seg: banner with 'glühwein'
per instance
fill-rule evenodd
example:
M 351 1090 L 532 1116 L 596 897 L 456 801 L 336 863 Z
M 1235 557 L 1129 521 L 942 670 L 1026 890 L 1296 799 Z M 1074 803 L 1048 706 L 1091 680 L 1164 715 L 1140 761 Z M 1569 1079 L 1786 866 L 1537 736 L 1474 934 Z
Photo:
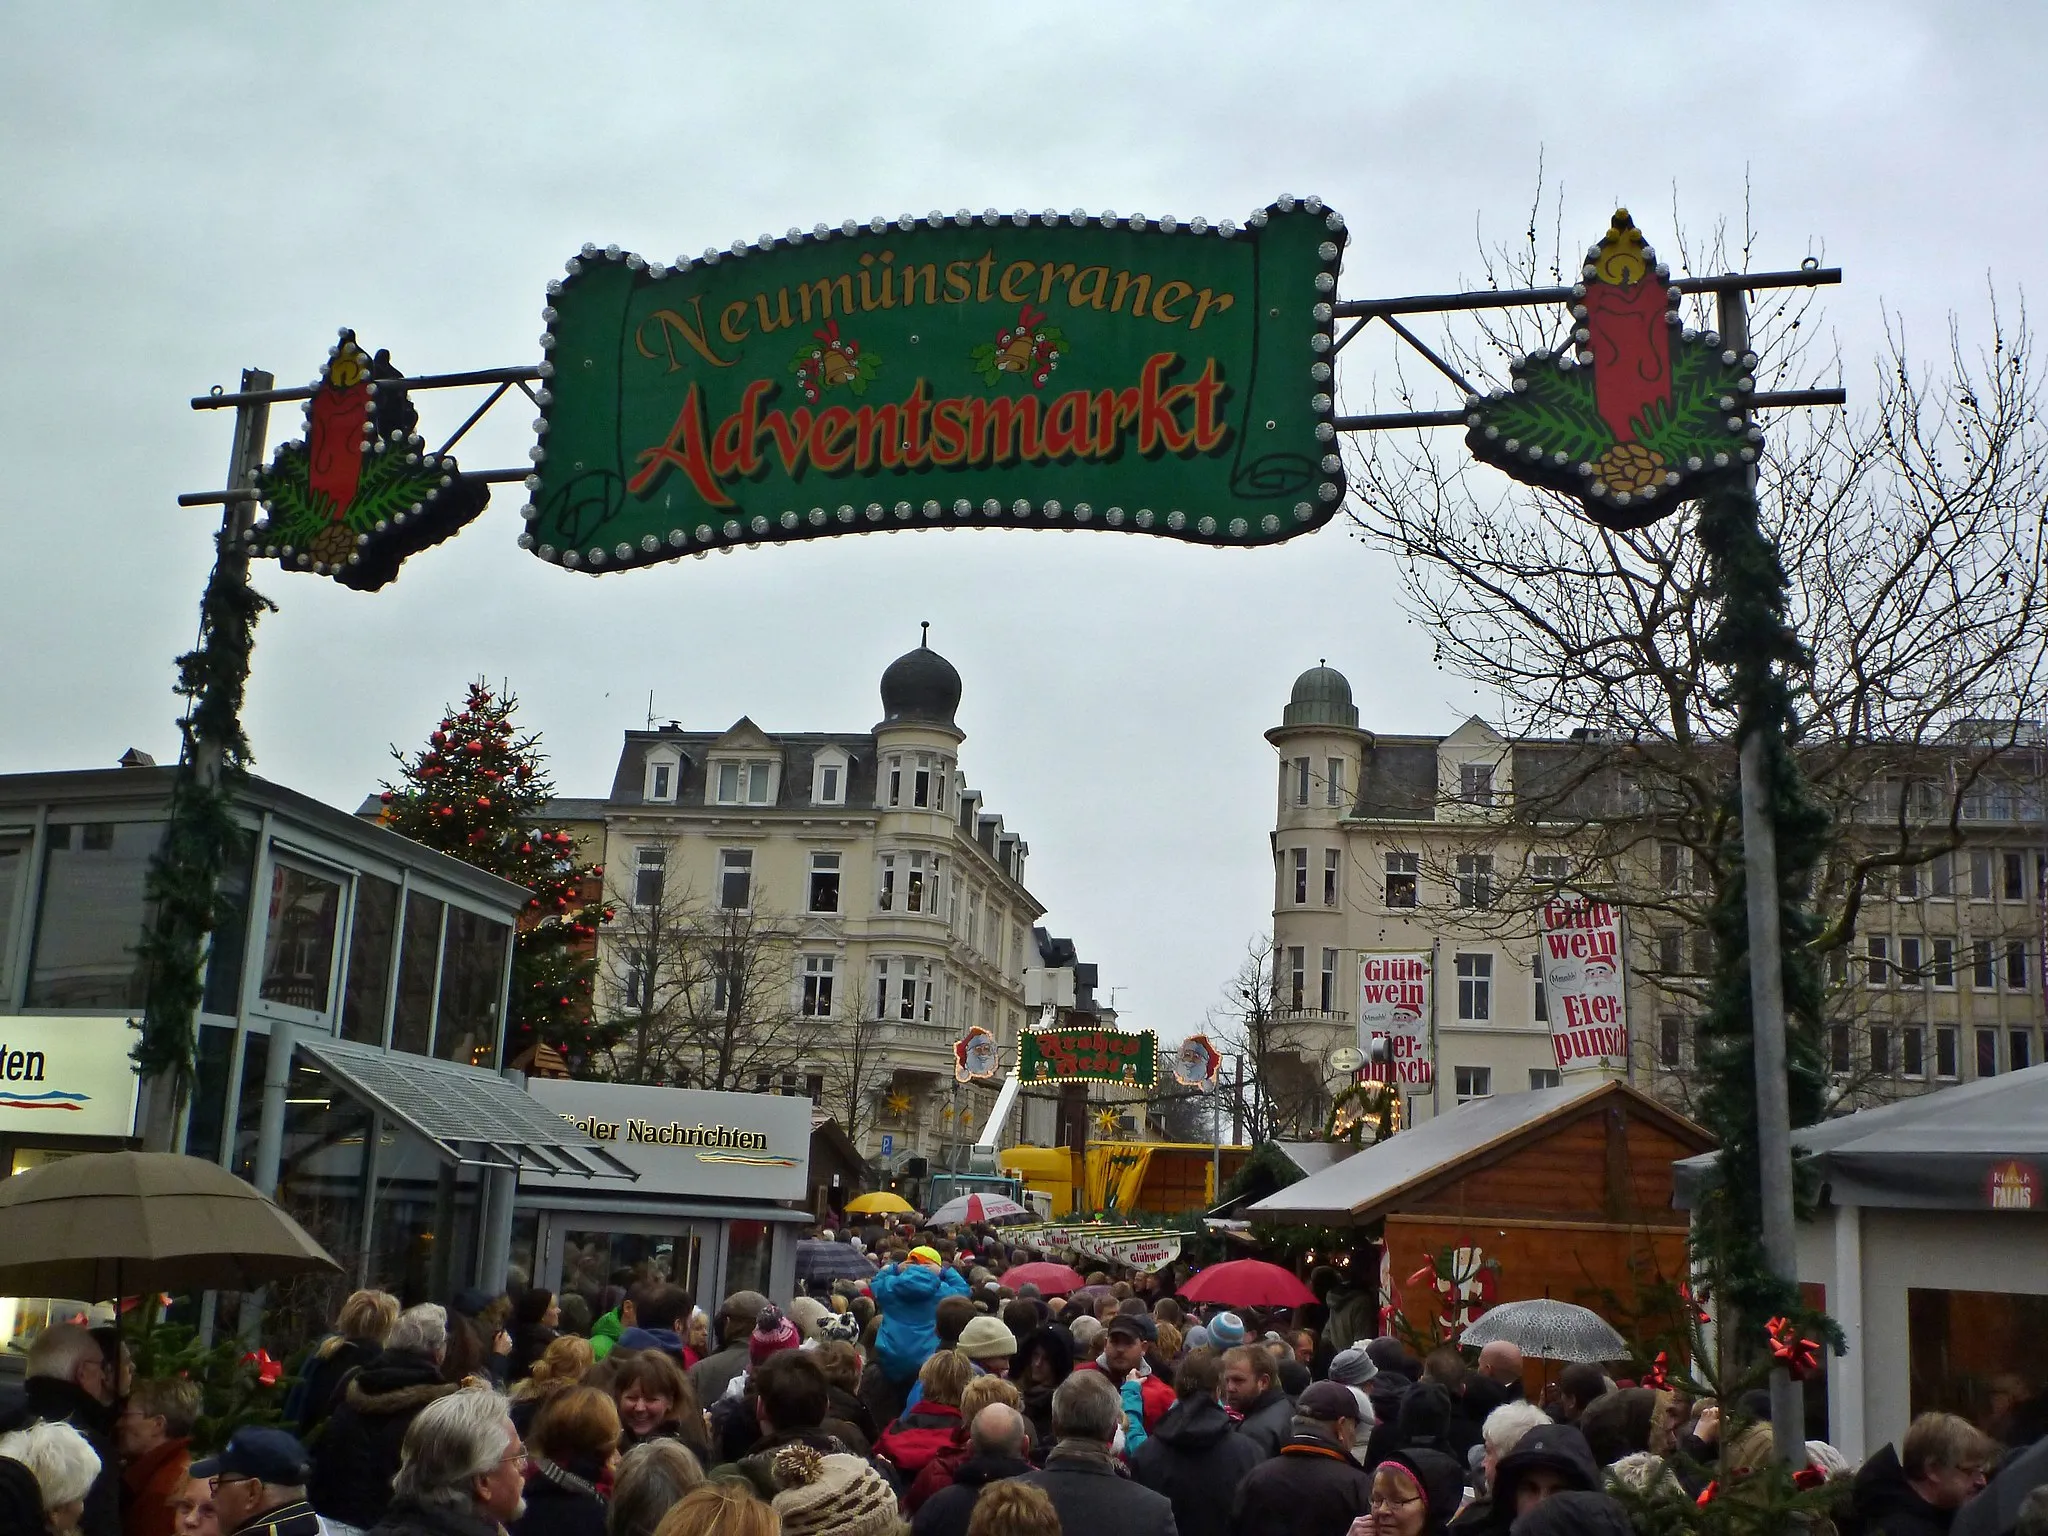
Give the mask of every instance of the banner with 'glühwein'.
M 1429 951 L 1366 952 L 1360 959 L 1359 1047 L 1372 1062 L 1374 1040 L 1386 1040 L 1384 1062 L 1368 1069 L 1369 1076 L 1413 1088 L 1428 1088 L 1434 1079 L 1427 1038 L 1433 961 Z
M 1547 902 L 1541 907 L 1539 941 L 1555 1059 L 1560 1072 L 1627 1068 L 1628 1057 L 1622 915 L 1611 903 L 1569 892 Z

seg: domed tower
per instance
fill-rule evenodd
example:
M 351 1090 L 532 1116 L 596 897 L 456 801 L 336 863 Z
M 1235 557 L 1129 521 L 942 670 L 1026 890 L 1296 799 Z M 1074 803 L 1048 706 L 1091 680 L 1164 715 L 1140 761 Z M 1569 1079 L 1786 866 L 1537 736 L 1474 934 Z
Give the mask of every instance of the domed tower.
M 918 647 L 892 661 L 879 680 L 884 719 L 873 728 L 876 745 L 876 806 L 880 810 L 952 817 L 957 813 L 954 791 L 958 749 L 965 737 L 954 721 L 962 691 L 961 677 L 951 663 L 928 646 L 928 624 Z
M 1350 811 L 1357 798 L 1360 766 L 1369 735 L 1358 727 L 1359 716 L 1348 680 L 1343 674 L 1321 662 L 1296 678 L 1280 726 L 1265 733 L 1281 757 L 1276 826 L 1283 831 L 1292 826 L 1330 826 Z

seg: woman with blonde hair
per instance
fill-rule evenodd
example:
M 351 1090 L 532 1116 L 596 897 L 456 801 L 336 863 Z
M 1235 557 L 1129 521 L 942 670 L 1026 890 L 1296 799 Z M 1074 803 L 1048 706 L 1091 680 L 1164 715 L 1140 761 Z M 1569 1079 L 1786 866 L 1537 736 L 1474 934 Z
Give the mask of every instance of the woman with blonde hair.
M 298 1437 L 304 1442 L 332 1411 L 345 1380 L 379 1353 L 401 1309 L 397 1297 L 382 1290 L 358 1289 L 349 1295 L 338 1311 L 334 1332 L 321 1341 L 302 1366 L 300 1377 L 288 1396 L 286 1413 L 296 1419 Z
M 523 1437 L 529 1433 L 536 1416 L 547 1403 L 566 1392 L 584 1384 L 583 1377 L 594 1365 L 593 1347 L 590 1340 L 572 1335 L 562 1335 L 551 1341 L 538 1359 L 534 1361 L 528 1375 L 514 1386 L 510 1394 L 511 1418 Z
M 672 1508 L 656 1528 L 655 1536 L 781 1536 L 781 1522 L 773 1506 L 755 1497 L 746 1483 L 710 1482 L 691 1491 Z
M 1049 1496 L 1041 1489 L 1013 1479 L 990 1482 L 977 1499 L 967 1527 L 967 1536 L 1062 1536 L 1061 1522 Z

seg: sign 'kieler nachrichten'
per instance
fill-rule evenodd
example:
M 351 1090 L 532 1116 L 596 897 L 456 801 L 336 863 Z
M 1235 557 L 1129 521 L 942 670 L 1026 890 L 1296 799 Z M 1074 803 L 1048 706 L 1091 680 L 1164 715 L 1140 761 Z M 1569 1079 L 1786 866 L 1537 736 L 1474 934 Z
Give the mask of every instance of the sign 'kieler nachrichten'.
M 1337 510 L 1343 483 L 1332 421 L 1331 322 L 1344 221 L 1317 201 L 1282 199 L 1243 226 L 1084 214 L 935 215 L 801 232 L 670 266 L 589 248 L 550 291 L 542 419 L 524 545 L 565 567 L 601 572 L 723 547 L 937 523 L 1143 531 L 1213 545 L 1270 543 L 1319 526 Z

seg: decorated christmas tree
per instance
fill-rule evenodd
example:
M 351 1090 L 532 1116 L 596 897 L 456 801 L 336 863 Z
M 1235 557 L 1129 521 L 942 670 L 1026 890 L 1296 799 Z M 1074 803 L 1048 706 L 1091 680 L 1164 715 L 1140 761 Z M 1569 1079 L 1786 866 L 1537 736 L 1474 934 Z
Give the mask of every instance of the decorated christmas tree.
M 514 1061 L 540 1043 L 554 1047 L 578 1070 L 614 1040 L 617 1029 L 598 1025 L 592 1003 L 597 929 L 609 917 L 601 898 L 602 865 L 578 865 L 572 833 L 544 820 L 552 793 L 537 733 L 519 733 L 513 723 L 516 698 L 473 683 L 461 709 L 445 714 L 423 750 L 409 755 L 394 749 L 401 780 L 383 787 L 383 822 L 395 831 L 528 889 L 532 894 L 516 935 L 506 1061 Z

